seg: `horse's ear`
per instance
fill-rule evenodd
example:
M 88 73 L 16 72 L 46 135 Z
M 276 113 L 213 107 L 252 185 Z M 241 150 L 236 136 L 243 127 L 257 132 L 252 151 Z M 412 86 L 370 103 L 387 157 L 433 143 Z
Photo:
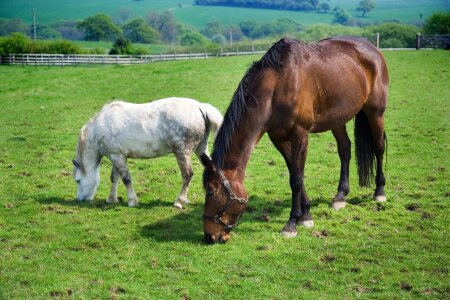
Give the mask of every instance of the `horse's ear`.
M 79 164 L 76 160 L 72 160 L 73 165 L 78 168 L 81 169 Z
M 200 155 L 200 159 L 203 165 L 207 170 L 215 172 L 215 167 L 213 163 L 209 157 L 209 156 L 204 153 Z

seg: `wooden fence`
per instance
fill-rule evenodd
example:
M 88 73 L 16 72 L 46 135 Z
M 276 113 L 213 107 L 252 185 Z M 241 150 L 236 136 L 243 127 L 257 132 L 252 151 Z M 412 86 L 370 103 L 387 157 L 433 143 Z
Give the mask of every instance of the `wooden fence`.
M 253 51 L 241 52 L 237 51 L 233 52 L 221 52 L 219 53 L 205 53 L 171 54 L 143 55 L 138 55 L 134 56 L 130 55 L 94 55 L 72 54 L 68 55 L 60 54 L 12 54 L 0 57 L 0 64 L 36 66 L 61 66 L 94 65 L 124 65 L 141 64 L 162 61 L 200 59 L 204 59 L 212 57 L 231 56 L 243 55 L 262 54 L 267 51 Z
M 250 51 L 240 51 L 236 47 L 236 51 L 226 52 L 210 53 L 206 52 L 200 53 L 176 54 L 136 55 L 137 56 L 127 55 L 90 55 L 74 54 L 70 55 L 56 54 L 12 54 L 5 56 L 0 56 L 0 64 L 18 65 L 27 66 L 59 66 L 98 65 L 124 65 L 141 64 L 162 61 L 180 60 L 203 59 L 212 57 L 233 56 L 259 54 L 264 54 L 269 47 L 267 49 L 255 51 L 255 47 L 253 45 Z M 450 49 L 450 35 L 437 35 L 429 36 L 417 34 L 416 39 L 416 49 L 428 49 L 439 48 Z M 367 39 L 379 49 L 380 43 L 380 36 L 378 33 Z M 382 50 L 410 50 L 415 48 L 390 48 Z

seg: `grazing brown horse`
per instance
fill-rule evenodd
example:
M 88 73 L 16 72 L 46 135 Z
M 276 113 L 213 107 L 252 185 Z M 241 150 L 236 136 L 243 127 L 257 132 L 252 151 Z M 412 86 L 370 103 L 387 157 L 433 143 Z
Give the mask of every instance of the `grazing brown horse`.
M 338 152 L 341 161 L 340 182 L 332 205 L 336 210 L 345 206 L 345 197 L 349 191 L 349 167 L 351 143 L 346 131 L 346 123 L 355 116 L 355 142 L 360 186 L 367 186 L 373 176 L 373 165 L 376 157 L 376 173 L 374 198 L 378 201 L 385 201 L 385 180 L 382 167 L 385 148 L 384 113 L 386 107 L 388 90 L 388 73 L 383 55 L 372 45 L 363 39 L 349 38 L 329 38 L 314 44 L 306 44 L 292 39 L 282 39 L 273 45 L 263 57 L 249 68 L 235 92 L 231 103 L 225 115 L 223 124 L 216 138 L 211 158 L 203 154 L 201 158 L 204 167 L 204 186 L 206 193 L 204 213 L 204 234 L 207 242 L 226 242 L 229 238 L 229 233 L 247 206 L 248 196 L 243 183 L 247 163 L 254 147 L 265 132 L 284 158 L 290 173 L 290 186 L 292 190 L 292 204 L 289 220 L 282 230 L 282 235 L 289 237 L 297 236 L 297 223 L 307 227 L 314 226 L 310 213 L 310 203 L 304 187 L 304 171 L 308 142 L 308 134 L 331 130 L 337 142 Z

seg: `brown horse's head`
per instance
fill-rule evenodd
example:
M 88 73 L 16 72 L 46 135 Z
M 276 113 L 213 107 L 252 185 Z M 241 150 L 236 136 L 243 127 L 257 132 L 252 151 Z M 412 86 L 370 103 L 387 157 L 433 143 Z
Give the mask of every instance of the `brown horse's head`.
M 205 168 L 204 175 L 205 203 L 203 218 L 203 227 L 206 243 L 226 242 L 229 238 L 229 233 L 237 222 L 247 205 L 247 194 L 242 184 L 236 181 L 231 182 L 227 179 L 222 171 L 215 166 L 211 160 L 206 154 L 201 154 L 201 161 Z

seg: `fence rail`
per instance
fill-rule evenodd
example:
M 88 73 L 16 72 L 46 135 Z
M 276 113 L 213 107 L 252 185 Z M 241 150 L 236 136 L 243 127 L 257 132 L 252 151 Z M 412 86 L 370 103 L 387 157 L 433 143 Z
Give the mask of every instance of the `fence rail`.
M 93 55 L 73 54 L 69 55 L 59 54 L 12 54 L 0 57 L 0 64 L 18 65 L 51 66 L 70 66 L 98 64 L 103 65 L 124 65 L 141 64 L 162 61 L 183 60 L 200 59 L 204 59 L 212 57 L 244 55 L 261 54 L 265 53 L 265 51 L 251 51 L 243 52 L 236 51 L 232 52 L 221 52 L 217 54 L 204 52 L 205 53 L 171 54 L 143 55 L 131 56 L 133 55 Z

